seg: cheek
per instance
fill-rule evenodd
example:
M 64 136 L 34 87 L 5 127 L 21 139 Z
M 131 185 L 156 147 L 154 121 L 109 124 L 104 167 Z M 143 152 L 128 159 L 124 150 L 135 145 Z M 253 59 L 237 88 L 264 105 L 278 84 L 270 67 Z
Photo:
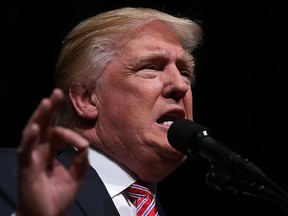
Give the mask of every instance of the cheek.
M 105 99 L 104 97 L 102 103 L 103 104 L 100 104 L 101 113 L 106 116 L 111 119 L 117 119 L 121 122 L 121 119 L 132 119 L 139 116 L 140 111 L 141 113 L 142 105 L 140 104 L 146 103 L 143 100 L 132 92 L 130 93 L 119 92 L 115 94 L 108 94 Z
M 185 106 L 186 115 L 188 119 L 193 119 L 193 99 L 192 94 L 189 90 L 190 93 L 187 93 L 185 97 L 184 99 L 183 97 L 184 108 Z

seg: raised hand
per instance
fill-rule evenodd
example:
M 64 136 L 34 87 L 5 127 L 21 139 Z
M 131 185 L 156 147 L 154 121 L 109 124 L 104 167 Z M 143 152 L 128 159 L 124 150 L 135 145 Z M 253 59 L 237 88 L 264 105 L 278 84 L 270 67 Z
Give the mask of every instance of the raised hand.
M 88 150 L 88 141 L 71 129 L 60 127 L 53 127 L 53 123 L 55 114 L 60 107 L 63 100 L 63 92 L 59 89 L 54 89 L 50 97 L 42 99 L 40 103 L 28 121 L 22 133 L 22 139 L 18 149 L 19 169 L 19 206 L 16 214 L 24 216 L 53 216 L 64 215 L 79 189 L 88 167 L 88 160 L 87 156 Z M 73 159 L 71 166 L 67 169 L 55 158 L 58 152 L 64 145 L 72 145 L 77 149 L 77 153 Z

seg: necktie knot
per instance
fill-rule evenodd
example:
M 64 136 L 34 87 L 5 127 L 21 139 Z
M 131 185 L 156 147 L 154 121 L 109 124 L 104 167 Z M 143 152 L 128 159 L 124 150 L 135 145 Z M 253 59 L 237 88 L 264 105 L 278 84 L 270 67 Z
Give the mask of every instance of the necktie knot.
M 151 192 L 148 188 L 144 186 L 139 182 L 136 182 L 126 189 L 128 197 L 132 203 L 136 206 L 137 210 L 137 216 L 154 216 L 158 215 L 158 213 L 156 209 L 155 201 Z

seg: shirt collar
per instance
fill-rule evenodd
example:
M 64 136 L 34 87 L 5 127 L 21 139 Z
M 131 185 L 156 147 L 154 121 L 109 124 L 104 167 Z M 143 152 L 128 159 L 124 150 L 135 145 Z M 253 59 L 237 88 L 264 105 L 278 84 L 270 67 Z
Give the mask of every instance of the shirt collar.
M 90 164 L 96 171 L 100 177 L 108 191 L 108 192 L 112 198 L 116 195 L 120 193 L 137 180 L 136 179 L 129 171 L 128 171 L 124 169 L 125 168 L 104 153 L 94 148 L 90 147 L 88 151 L 88 157 Z

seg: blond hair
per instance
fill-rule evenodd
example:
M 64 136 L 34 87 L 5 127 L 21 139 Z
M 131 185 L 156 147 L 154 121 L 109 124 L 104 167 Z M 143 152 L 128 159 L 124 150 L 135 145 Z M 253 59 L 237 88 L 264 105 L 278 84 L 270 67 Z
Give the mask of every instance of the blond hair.
M 96 85 L 102 72 L 107 64 L 117 53 L 115 46 L 121 40 L 127 40 L 127 34 L 135 32 L 140 27 L 146 23 L 155 20 L 160 20 L 166 23 L 176 33 L 183 48 L 190 53 L 200 44 L 202 36 L 202 30 L 199 23 L 188 18 L 182 17 L 177 17 L 164 12 L 149 8 L 135 8 L 127 7 L 104 12 L 84 20 L 72 29 L 63 42 L 63 47 L 60 53 L 56 67 L 55 76 L 56 86 L 61 88 L 64 92 L 66 100 L 64 106 L 57 119 L 57 124 L 72 128 L 73 114 L 73 110 L 68 99 L 68 91 L 71 86 L 79 86 L 84 85 L 88 87 L 92 87 Z M 121 37 L 125 34 L 126 37 Z

